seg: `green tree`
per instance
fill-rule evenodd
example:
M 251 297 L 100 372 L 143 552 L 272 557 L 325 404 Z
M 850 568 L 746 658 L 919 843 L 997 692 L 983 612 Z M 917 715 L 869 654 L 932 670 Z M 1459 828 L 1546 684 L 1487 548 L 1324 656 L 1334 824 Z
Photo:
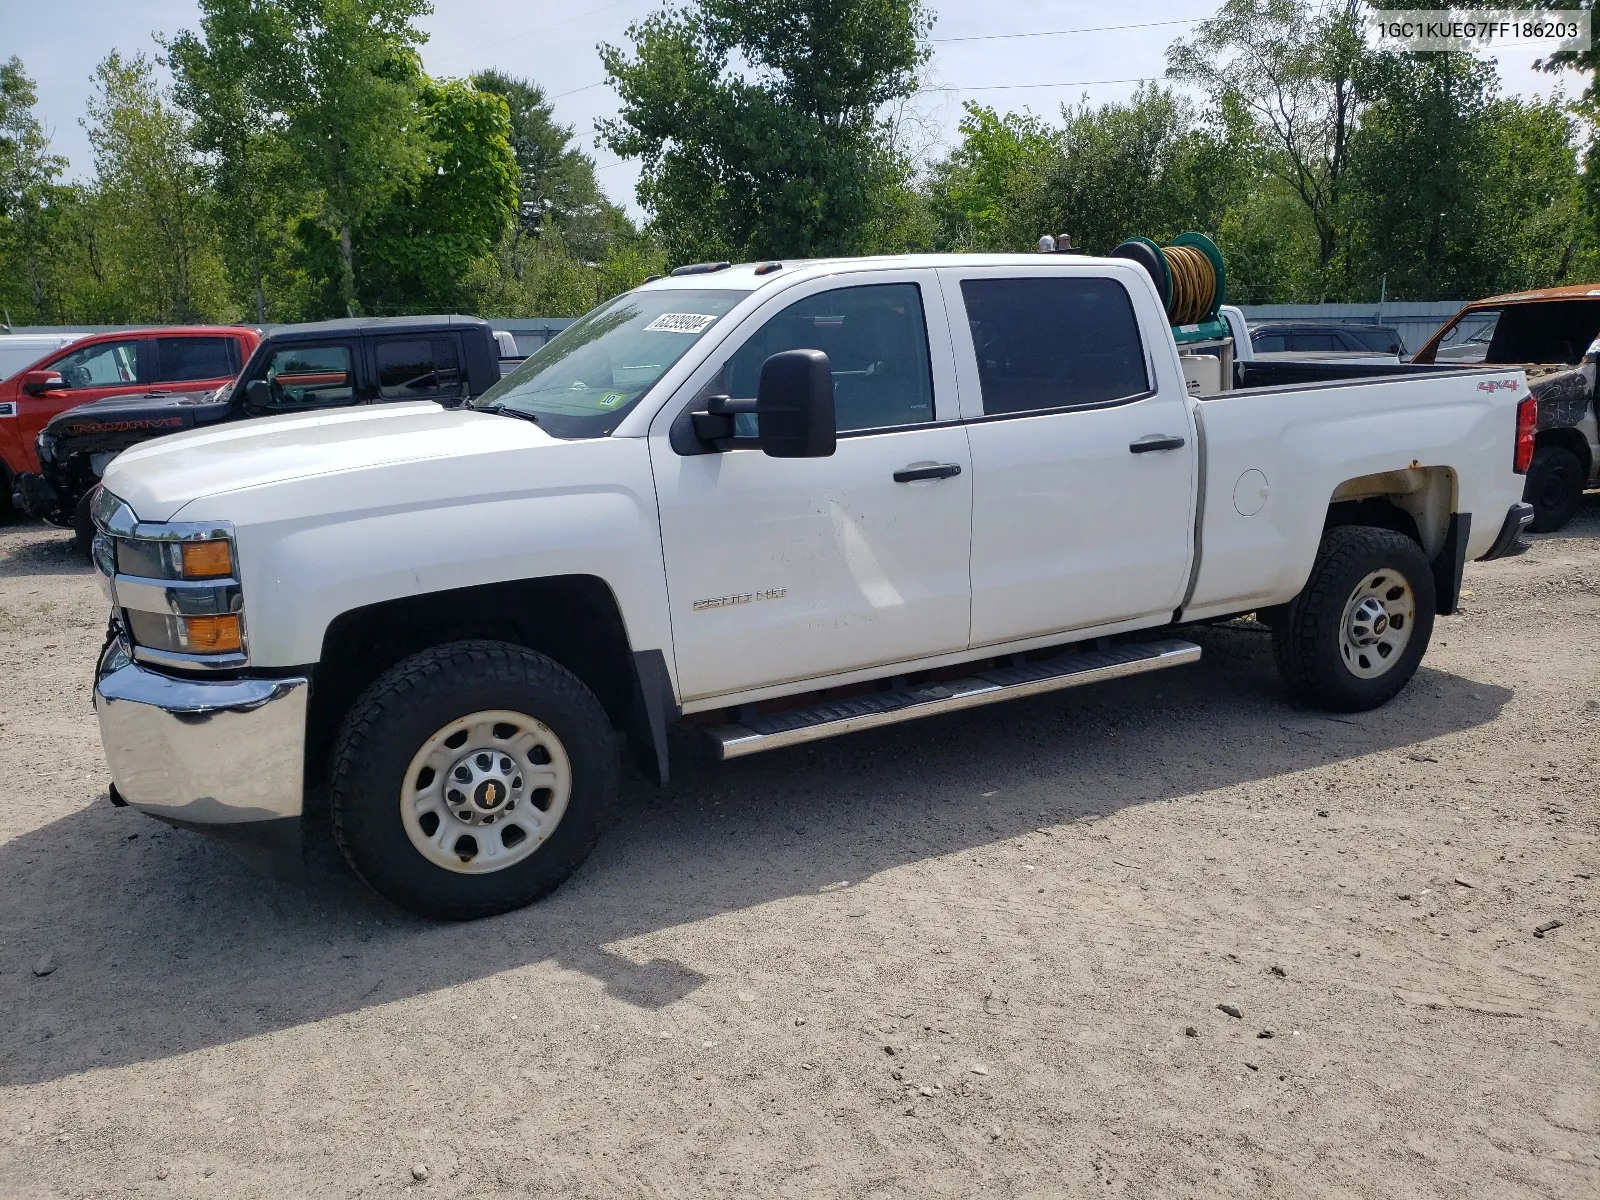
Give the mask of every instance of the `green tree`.
M 1056 218 L 1039 226 L 1033 237 L 1052 230 L 1069 232 L 1077 244 L 1102 254 L 1133 234 L 1165 240 L 1186 229 L 1217 230 L 1229 180 L 1238 163 L 1225 137 L 1197 125 L 1189 105 L 1171 91 L 1142 85 L 1128 103 L 1068 109 L 1055 160 L 1043 172 L 1028 208 L 1039 218 Z
M 1464 54 L 1385 55 L 1375 59 L 1362 82 L 1366 103 L 1351 142 L 1348 197 L 1352 229 L 1353 297 L 1376 297 L 1383 289 L 1396 300 L 1475 296 L 1553 283 L 1570 263 L 1578 239 L 1580 187 L 1571 123 L 1556 103 L 1528 104 L 1498 97 L 1495 65 Z
M 426 169 L 356 230 L 356 239 L 368 268 L 363 281 L 362 298 L 372 310 L 448 306 L 456 301 L 461 283 L 474 261 L 489 254 L 514 214 L 517 197 L 517 169 L 508 139 L 509 123 L 506 105 L 500 96 L 478 90 L 464 81 L 428 82 L 422 89 L 415 118 L 427 143 Z
M 583 261 L 600 261 L 610 244 L 635 232 L 624 212 L 605 197 L 597 182 L 593 160 L 572 145 L 573 128 L 554 122 L 552 109 L 538 85 L 494 69 L 473 75 L 472 83 L 481 91 L 500 95 L 509 107 L 510 145 L 518 170 L 518 204 L 507 261 L 516 268 L 523 238 L 535 238 L 551 227 L 559 229 L 568 247 Z
M 889 211 L 905 193 L 905 160 L 893 146 L 886 108 L 911 95 L 927 52 L 922 43 L 932 21 L 917 0 L 693 0 L 686 7 L 656 13 L 629 28 L 633 54 L 603 44 L 600 55 L 623 104 L 617 118 L 599 123 L 603 141 L 615 154 L 644 160 L 638 195 L 673 259 L 745 258 L 863 252 L 896 223 Z
M 246 100 L 226 106 L 232 113 L 246 112 L 280 134 L 299 185 L 312 200 L 314 217 L 334 239 L 338 250 L 336 290 L 344 306 L 354 312 L 359 292 L 354 230 L 383 210 L 396 195 L 414 188 L 429 164 L 429 144 L 417 114 L 425 82 L 416 48 L 426 39 L 412 22 L 432 11 L 428 0 L 200 0 L 202 34 L 181 33 L 173 44 L 196 48 L 179 57 L 180 65 L 213 54 L 218 67 L 241 80 Z M 222 95 L 219 88 L 196 86 L 194 101 Z M 208 126 L 214 114 L 201 113 L 201 126 Z M 322 257 L 312 252 L 302 257 L 307 264 Z M 227 112 L 217 113 L 219 122 L 231 119 Z
M 1027 196 L 1038 193 L 1044 173 L 1060 158 L 1059 133 L 1035 115 L 999 114 L 995 109 L 970 102 L 958 128 L 962 141 L 931 170 L 928 181 L 940 248 L 952 250 L 1016 250 L 1032 216 L 1018 211 Z M 1052 218 L 1044 224 L 1052 230 L 1056 223 Z
M 35 85 L 25 72 L 21 60 L 14 56 L 0 66 L 0 263 L 0 295 L 4 296 L 6 307 L 43 321 L 59 314 L 63 202 L 69 198 L 56 182 L 68 163 L 65 158 L 49 152 L 49 139 L 33 110 L 37 100 Z
M 1132 234 L 1164 239 L 1189 228 L 1216 232 L 1228 207 L 1248 191 L 1251 154 L 1247 141 L 1225 124 L 1198 123 L 1190 104 L 1169 90 L 1142 86 L 1128 102 L 1063 109 L 1061 126 L 971 105 L 961 127 L 962 141 L 928 176 L 943 246 L 950 249 L 1031 250 L 1042 233 L 1069 234 L 1077 246 L 1103 253 Z
M 84 123 L 94 155 L 97 177 L 94 188 L 91 255 L 106 262 L 103 299 L 113 319 L 175 322 L 218 319 L 226 309 L 226 285 L 205 175 L 192 145 L 187 119 L 155 78 L 152 62 L 142 53 L 126 59 L 114 51 L 98 65 Z
M 1316 235 L 1318 268 L 1327 286 L 1336 286 L 1344 269 L 1340 259 L 1346 248 L 1345 216 L 1342 206 L 1350 141 L 1358 108 L 1356 77 L 1369 57 L 1362 40 L 1358 0 L 1226 0 L 1215 16 L 1198 26 L 1190 40 L 1175 42 L 1168 50 L 1168 76 L 1201 89 L 1220 112 L 1232 109 L 1248 115 L 1266 146 L 1264 165 L 1302 200 Z
M 286 117 L 252 82 L 250 33 L 237 5 L 210 5 L 203 9 L 201 33 L 183 32 L 164 45 L 175 81 L 175 98 L 194 117 L 190 136 L 204 158 L 213 192 L 213 209 L 223 236 L 223 253 L 240 309 L 253 312 L 255 321 L 296 319 L 304 310 L 303 275 L 292 266 L 297 247 L 291 232 L 297 220 L 314 208 L 308 180 L 285 140 Z

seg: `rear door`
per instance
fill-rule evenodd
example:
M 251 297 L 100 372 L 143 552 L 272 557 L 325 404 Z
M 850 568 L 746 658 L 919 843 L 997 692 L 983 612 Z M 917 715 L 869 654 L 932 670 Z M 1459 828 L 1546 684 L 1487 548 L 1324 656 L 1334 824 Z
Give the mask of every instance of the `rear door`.
M 1052 264 L 1044 267 L 986 267 L 942 269 L 973 463 L 972 646 L 977 647 L 1112 624 L 1163 619 L 1178 607 L 1187 579 L 1193 539 L 1196 453 L 1189 401 L 1181 380 L 1161 371 L 1142 339 L 1133 296 L 1117 273 L 1101 267 Z M 1163 321 L 1152 295 L 1139 295 L 1148 322 Z

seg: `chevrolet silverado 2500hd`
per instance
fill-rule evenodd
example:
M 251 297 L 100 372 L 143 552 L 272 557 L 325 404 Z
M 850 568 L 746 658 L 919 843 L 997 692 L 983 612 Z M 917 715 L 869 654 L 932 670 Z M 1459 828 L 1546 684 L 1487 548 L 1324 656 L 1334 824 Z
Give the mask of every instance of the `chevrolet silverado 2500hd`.
M 276 417 L 176 435 L 121 453 L 95 495 L 96 559 L 114 614 L 94 693 L 117 800 L 177 824 L 259 838 L 298 833 L 306 786 L 327 782 L 336 837 L 360 876 L 395 902 L 425 914 L 463 918 L 520 906 L 558 886 L 594 845 L 617 787 L 619 737 L 664 781 L 669 723 L 699 721 L 723 757 L 1193 661 L 1200 648 L 1173 636 L 1176 624 L 1257 611 L 1269 622 L 1288 691 L 1305 702 L 1351 711 L 1384 703 L 1412 678 L 1439 612 L 1454 611 L 1463 560 L 1508 553 L 1530 513 L 1520 501 L 1532 424 L 1518 425 L 1527 385 L 1517 369 L 1476 369 L 1191 393 L 1183 372 L 1231 382 L 1180 356 L 1150 275 L 1123 258 L 968 255 L 689 268 L 602 304 L 465 409 L 421 403 Z

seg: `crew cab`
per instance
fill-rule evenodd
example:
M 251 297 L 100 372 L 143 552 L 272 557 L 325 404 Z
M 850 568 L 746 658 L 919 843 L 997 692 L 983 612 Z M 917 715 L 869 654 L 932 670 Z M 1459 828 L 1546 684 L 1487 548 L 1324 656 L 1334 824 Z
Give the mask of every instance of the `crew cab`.
M 368 404 L 425 399 L 446 405 L 464 403 L 500 380 L 499 341 L 484 320 L 461 316 L 421 316 L 397 318 L 358 318 L 279 327 L 257 344 L 239 376 L 196 396 L 158 391 L 126 392 L 60 412 L 40 431 L 36 448 L 40 474 L 18 480 L 17 503 L 33 516 L 74 527 L 86 555 L 94 532 L 87 511 L 88 497 L 110 460 L 130 446 L 179 431 L 262 416 Z
M 669 775 L 668 726 L 694 724 L 724 758 L 1195 661 L 1181 625 L 1254 612 L 1269 623 L 1287 691 L 1301 702 L 1352 711 L 1383 704 L 1412 678 L 1439 614 L 1455 611 L 1463 561 L 1510 553 L 1528 516 L 1517 466 L 1520 371 L 1476 368 L 1314 384 L 1191 390 L 1153 279 L 1127 258 L 955 254 L 686 268 L 602 304 L 467 407 L 420 403 L 293 415 L 181 434 L 121 453 L 95 496 L 95 557 L 114 615 L 94 694 L 116 802 L 244 842 L 295 844 L 307 786 L 326 784 L 336 838 L 362 878 L 396 903 L 433 917 L 468 918 L 525 904 L 557 887 L 595 844 L 616 794 L 620 742 L 658 782 Z
M 1581 284 L 1492 297 L 1468 305 L 1430 339 L 1414 358 L 1414 363 L 1515 365 L 1524 368 L 1536 405 L 1532 415 L 1534 451 L 1527 475 L 1525 498 L 1535 510 L 1531 528 L 1540 532 L 1561 529 L 1576 512 L 1586 488 L 1600 485 L 1600 388 L 1600 284 Z
M 207 326 L 110 332 L 69 338 L 67 344 L 48 352 L 42 346 L 38 360 L 0 383 L 0 495 L 27 511 L 31 508 L 27 495 L 13 496 L 19 487 L 26 493 L 39 474 L 34 442 L 53 416 L 88 402 L 134 394 L 173 396 L 212 391 L 234 377 L 259 341 L 257 331 L 245 328 Z

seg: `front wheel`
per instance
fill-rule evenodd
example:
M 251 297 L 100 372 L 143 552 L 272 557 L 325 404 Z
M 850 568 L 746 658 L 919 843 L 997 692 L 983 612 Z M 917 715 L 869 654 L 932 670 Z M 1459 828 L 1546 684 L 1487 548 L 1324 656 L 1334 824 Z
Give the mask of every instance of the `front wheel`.
M 1548 445 L 1537 449 L 1530 464 L 1525 485 L 1524 500 L 1533 505 L 1534 516 L 1528 528 L 1536 532 L 1550 532 L 1562 528 L 1576 512 L 1581 500 L 1585 481 L 1583 465 L 1576 453 L 1565 447 Z
M 1380 706 L 1399 692 L 1413 677 L 1431 637 L 1436 595 L 1431 569 L 1422 549 L 1410 538 L 1390 530 L 1360 526 L 1341 526 L 1326 531 L 1310 578 L 1273 628 L 1273 643 L 1280 673 L 1293 696 L 1315 706 L 1336 711 L 1360 711 Z
M 91 504 L 93 493 L 92 489 L 80 498 L 74 508 L 72 524 L 74 535 L 74 549 L 83 559 L 92 561 L 93 544 L 95 533 Z
M 371 887 L 401 907 L 431 918 L 469 919 L 519 908 L 550 892 L 576 870 L 595 844 L 614 803 L 618 784 L 617 747 L 608 718 L 592 692 L 570 672 L 543 655 L 507 642 L 463 641 L 434 648 L 401 662 L 369 686 L 351 707 L 337 739 L 331 797 L 336 838 L 349 864 Z

